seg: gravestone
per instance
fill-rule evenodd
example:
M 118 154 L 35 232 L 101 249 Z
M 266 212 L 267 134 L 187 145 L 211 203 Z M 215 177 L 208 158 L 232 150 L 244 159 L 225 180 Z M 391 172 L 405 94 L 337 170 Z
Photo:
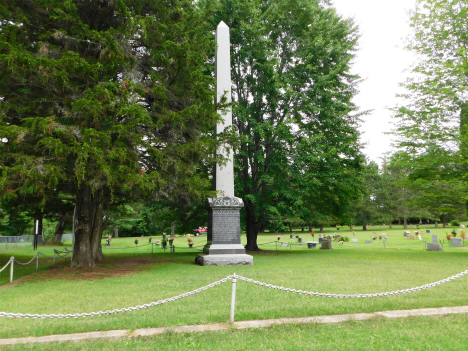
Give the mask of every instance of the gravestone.
M 356 243 L 358 243 L 358 239 L 354 238 L 353 239 L 352 237 L 351 242 Z
M 321 247 L 319 248 L 324 249 L 332 249 L 332 237 L 330 236 L 326 236 L 328 237 L 323 240 L 322 239 Z
M 303 243 L 303 239 L 302 238 L 298 238 L 298 243 L 301 244 Z
M 234 181 L 233 150 L 225 145 L 217 151 L 227 159 L 226 165 L 215 164 L 213 183 L 218 198 L 209 198 L 207 202 L 208 214 L 208 224 L 207 243 L 203 249 L 203 254 L 197 255 L 195 262 L 200 265 L 226 266 L 231 265 L 253 265 L 253 257 L 245 253 L 245 249 L 241 243 L 240 216 L 240 210 L 244 205 L 243 200 L 234 196 Z M 216 30 L 216 47 L 215 62 L 216 88 L 216 102 L 220 102 L 223 97 L 227 98 L 227 103 L 231 103 L 231 78 L 230 55 L 230 38 L 229 27 L 221 21 Z M 222 117 L 222 121 L 218 123 L 215 129 L 215 134 L 219 134 L 232 125 L 232 114 L 231 107 L 218 111 Z
M 403 235 L 405 237 L 409 236 L 408 235 L 408 233 L 406 230 Z
M 319 243 L 317 242 L 309 241 L 307 242 L 306 242 L 309 249 L 315 249 L 317 244 Z
M 287 247 L 290 245 L 287 243 L 282 243 L 282 247 Z
M 431 234 L 431 230 L 426 230 L 427 235 L 428 234 Z
M 441 246 L 438 242 L 438 238 L 436 234 L 433 234 L 432 237 L 432 242 L 428 242 L 427 245 L 427 251 L 442 251 L 442 247 Z
M 450 239 L 450 242 L 451 246 L 463 246 L 462 241 L 462 240 L 463 239 L 454 237 Z
M 372 241 L 368 239 L 367 240 L 366 238 L 365 243 L 369 243 L 367 244 L 372 243 Z
M 413 235 L 408 235 L 408 239 L 411 240 L 415 240 L 415 236 Z

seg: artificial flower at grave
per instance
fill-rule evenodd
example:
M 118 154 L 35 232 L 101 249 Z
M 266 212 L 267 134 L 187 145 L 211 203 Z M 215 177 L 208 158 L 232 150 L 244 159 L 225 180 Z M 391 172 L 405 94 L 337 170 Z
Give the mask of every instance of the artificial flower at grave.
M 278 242 L 281 238 L 281 236 L 277 236 L 277 237 Z
M 169 240 L 169 245 L 172 246 L 174 241 L 174 238 L 169 238 L 168 242 Z

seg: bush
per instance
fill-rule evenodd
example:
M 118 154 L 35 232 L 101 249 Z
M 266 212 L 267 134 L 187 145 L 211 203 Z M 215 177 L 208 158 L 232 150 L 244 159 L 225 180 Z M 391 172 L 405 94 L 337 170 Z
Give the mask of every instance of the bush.
M 453 220 L 450 222 L 451 226 L 460 226 L 460 222 L 456 220 Z

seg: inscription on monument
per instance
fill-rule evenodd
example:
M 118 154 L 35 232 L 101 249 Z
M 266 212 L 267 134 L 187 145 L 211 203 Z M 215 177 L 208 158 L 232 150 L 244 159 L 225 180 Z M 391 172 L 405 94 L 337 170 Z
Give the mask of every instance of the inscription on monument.
M 213 242 L 218 243 L 231 243 L 236 244 L 240 242 L 240 217 L 239 210 L 233 210 L 213 210 L 213 215 L 212 236 Z

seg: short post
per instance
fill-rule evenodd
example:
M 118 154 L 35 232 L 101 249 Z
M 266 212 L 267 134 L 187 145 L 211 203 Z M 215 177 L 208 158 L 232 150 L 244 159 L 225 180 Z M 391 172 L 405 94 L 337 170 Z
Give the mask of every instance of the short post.
M 232 288 L 231 303 L 230 320 L 230 324 L 233 324 L 234 322 L 235 308 L 236 290 L 236 281 L 237 281 L 235 273 L 234 272 L 234 277 L 232 280 Z
M 386 239 L 383 240 L 384 247 L 386 250 Z
M 54 248 L 54 256 L 53 261 L 53 265 L 55 265 L 56 257 L 56 251 Z
M 276 251 L 278 251 L 278 244 L 277 246 L 278 242 L 276 240 Z
M 36 256 L 36 273 L 38 272 L 39 266 L 39 253 L 37 253 Z
M 14 260 L 15 260 L 13 256 L 10 259 L 10 283 L 12 283 L 14 275 Z
M 151 242 L 152 246 L 152 253 L 153 255 L 154 244 L 152 243 Z

